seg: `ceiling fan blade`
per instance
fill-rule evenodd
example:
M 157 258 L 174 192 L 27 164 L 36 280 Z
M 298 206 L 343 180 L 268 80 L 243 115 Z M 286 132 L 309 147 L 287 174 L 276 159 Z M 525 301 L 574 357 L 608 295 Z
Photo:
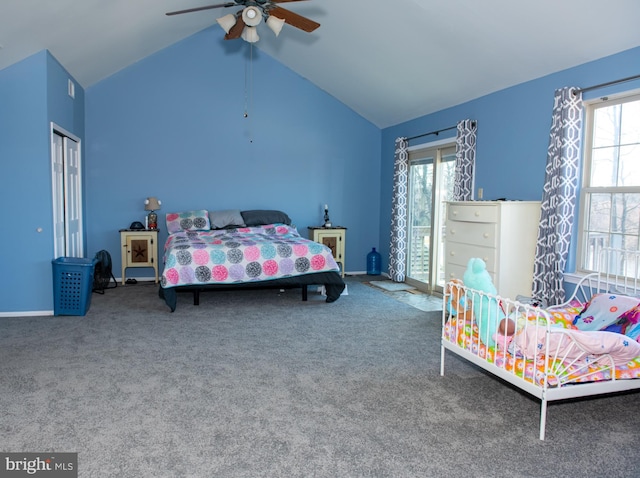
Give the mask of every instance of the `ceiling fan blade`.
M 224 38 L 226 40 L 231 40 L 235 39 L 240 38 L 245 26 L 245 23 L 243 19 L 241 14 L 236 16 L 237 20 L 235 25 L 231 27 L 231 28 Z
M 281 3 L 290 2 L 303 1 L 307 1 L 305 0 L 270 0 L 271 3 Z
M 278 6 L 268 9 L 269 15 L 272 15 L 283 20 L 287 23 L 306 32 L 311 32 L 320 27 L 320 24 L 314 21 Z
M 226 2 L 228 3 L 198 7 L 182 10 L 165 13 L 169 16 L 187 13 L 205 10 L 226 7 L 231 7 L 239 5 L 233 2 Z

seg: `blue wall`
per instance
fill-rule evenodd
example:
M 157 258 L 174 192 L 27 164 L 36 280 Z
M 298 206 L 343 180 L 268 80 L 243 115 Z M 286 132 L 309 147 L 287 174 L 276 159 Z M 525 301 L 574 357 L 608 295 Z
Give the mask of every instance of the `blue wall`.
M 484 199 L 489 200 L 503 197 L 514 200 L 542 200 L 542 195 L 553 104 L 554 91 L 565 86 L 586 87 L 636 75 L 640 64 L 640 47 L 534 80 L 416 119 L 383 130 L 381 150 L 382 163 L 381 176 L 380 244 L 384 270 L 388 269 L 389 246 L 395 139 L 400 136 L 409 137 L 453 126 L 460 120 L 469 118 L 477 121 L 476 192 L 479 187 L 484 188 Z M 587 100 L 634 88 L 640 88 L 640 80 L 586 93 L 582 97 Z M 430 136 L 414 140 L 410 145 L 456 136 L 454 130 L 443 133 L 439 136 Z M 568 270 L 572 270 L 574 263 L 572 259 L 568 265 Z
M 308 234 L 307 227 L 321 225 L 323 204 L 329 204 L 332 223 L 348 227 L 346 261 L 348 270 L 365 270 L 366 255 L 379 236 L 380 130 L 308 81 L 254 48 L 253 63 L 249 63 L 250 47 L 245 41 L 225 42 L 216 27 L 198 33 L 141 61 L 87 89 L 86 94 L 87 135 L 86 182 L 88 251 L 91 255 L 102 248 L 111 251 L 116 276 L 120 275 L 119 229 L 127 227 L 133 221 L 144 221 L 144 198 L 156 195 L 163 203 L 159 212 L 160 244 L 166 240 L 165 213 L 193 209 L 279 209 L 287 212 L 303 236 Z M 253 72 L 247 81 L 254 84 L 247 103 L 249 117 L 245 119 L 245 71 Z M 152 270 L 132 269 L 127 276 L 151 275 Z
M 73 134 L 81 139 L 84 137 L 85 125 L 85 94 L 84 90 L 55 58 L 50 54 L 46 53 L 47 65 L 47 101 L 48 121 L 52 121 L 58 126 Z M 71 79 L 75 83 L 75 97 L 71 98 L 68 94 L 68 80 Z
M 47 52 L 41 52 L 0 72 L 0 152 L 6 179 L 0 197 L 5 206 L 5 224 L 0 245 L 3 276 L 0 312 L 49 311 L 53 309 L 51 270 L 53 251 L 49 130 L 52 121 L 84 140 L 86 255 L 91 258 L 101 248 L 112 252 L 116 276 L 120 266 L 118 229 L 144 218 L 143 200 L 154 194 L 164 202 L 160 214 L 192 208 L 227 209 L 275 208 L 287 211 L 303 234 L 309 225 L 318 225 L 322 218 L 321 204 L 329 203 L 333 222 L 347 227 L 347 271 L 365 271 L 366 254 L 374 245 L 382 251 L 383 271 L 387 268 L 394 141 L 397 136 L 411 136 L 454 125 L 463 118 L 478 120 L 477 168 L 476 187 L 484 187 L 486 199 L 502 197 L 536 200 L 541 198 L 554 89 L 569 85 L 586 86 L 636 74 L 640 59 L 640 47 L 538 79 L 381 131 L 321 90 L 261 52 L 253 49 L 253 94 L 249 106 L 249 118 L 245 118 L 245 76 L 249 47 L 245 42 L 222 42 L 216 28 L 198 33 L 127 68 L 84 91 L 76 84 L 76 100 L 67 97 L 68 72 Z M 587 99 L 639 86 L 637 82 L 586 94 Z M 137 276 L 151 271 L 135 270 Z
M 0 260 L 3 280 L 0 289 L 2 311 L 50 311 L 53 307 L 51 260 L 53 259 L 53 234 L 51 165 L 50 158 L 50 121 L 54 122 L 80 137 L 84 134 L 83 92 L 81 87 L 76 89 L 76 102 L 67 96 L 67 79 L 71 78 L 61 65 L 47 52 L 43 51 L 0 71 L 0 155 L 3 167 L 3 186 L 0 190 L 0 200 L 3 205 L 5 219 L 0 241 Z

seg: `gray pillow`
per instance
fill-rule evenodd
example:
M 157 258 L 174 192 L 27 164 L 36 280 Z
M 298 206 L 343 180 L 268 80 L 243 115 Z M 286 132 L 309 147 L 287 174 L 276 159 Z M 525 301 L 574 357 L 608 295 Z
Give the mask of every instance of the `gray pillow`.
M 241 214 L 244 220 L 244 222 L 248 227 L 255 226 L 272 224 L 277 223 L 281 223 L 289 225 L 291 224 L 291 220 L 287 214 L 281 211 L 275 210 L 250 210 L 246 211 L 242 211 Z
M 245 223 L 241 214 L 239 210 L 221 210 L 217 211 L 210 211 L 209 216 L 211 224 L 211 229 L 221 229 L 226 228 L 230 226 L 245 227 Z

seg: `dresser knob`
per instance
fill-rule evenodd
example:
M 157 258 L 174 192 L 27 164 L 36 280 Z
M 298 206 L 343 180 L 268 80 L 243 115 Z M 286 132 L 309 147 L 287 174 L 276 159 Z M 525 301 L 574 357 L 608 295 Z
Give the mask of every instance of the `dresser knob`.
M 450 254 L 450 256 L 455 256 L 455 252 L 453 251 L 451 251 Z
M 452 213 L 455 217 L 456 215 L 457 217 L 458 211 L 454 209 L 452 212 Z
M 485 263 L 488 263 L 489 261 L 488 257 L 484 257 L 483 259 Z
M 475 214 L 476 217 L 479 217 L 480 216 L 480 212 L 478 211 L 476 211 Z
M 449 232 L 453 235 L 456 233 L 455 229 L 453 229 Z
M 484 238 L 488 238 L 489 236 L 489 234 L 488 233 L 484 233 L 483 236 Z

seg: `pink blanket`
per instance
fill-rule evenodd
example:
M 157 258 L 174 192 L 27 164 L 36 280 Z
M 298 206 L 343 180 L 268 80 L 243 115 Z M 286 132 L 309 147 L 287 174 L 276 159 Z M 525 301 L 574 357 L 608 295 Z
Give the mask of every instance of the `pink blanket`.
M 599 356 L 606 354 L 610 356 L 616 365 L 623 365 L 640 355 L 640 344 L 625 335 L 604 331 L 584 331 L 560 329 L 551 329 L 548 341 L 548 352 L 550 357 L 555 357 L 562 360 L 576 360 L 588 362 L 595 360 Z M 546 350 L 546 328 L 530 325 L 514 335 L 509 348 L 510 353 L 531 359 L 535 357 L 544 355 Z

